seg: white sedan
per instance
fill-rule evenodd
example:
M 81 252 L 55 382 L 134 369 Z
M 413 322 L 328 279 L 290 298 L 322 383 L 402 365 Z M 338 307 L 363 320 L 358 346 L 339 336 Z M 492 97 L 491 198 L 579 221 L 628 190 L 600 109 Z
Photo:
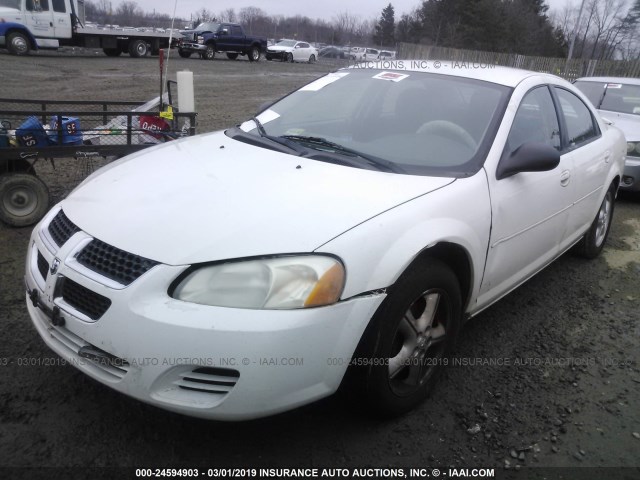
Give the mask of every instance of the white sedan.
M 626 165 L 620 188 L 629 191 L 640 192 L 640 80 L 635 78 L 611 77 L 584 77 L 576 80 L 574 84 L 587 96 L 605 119 L 611 122 L 624 133 L 627 143 L 627 150 Z
M 280 59 L 278 60 L 289 62 L 301 62 L 314 63 L 318 57 L 318 50 L 307 42 L 285 39 L 274 45 L 268 47 L 265 56 L 266 60 Z
M 627 147 L 621 132 L 602 121 L 587 98 L 568 82 L 550 75 L 511 69 L 421 69 L 404 60 L 393 69 L 349 68 L 321 77 L 281 100 L 237 128 L 179 140 L 136 153 L 97 171 L 47 214 L 31 235 L 26 264 L 27 307 L 35 328 L 49 347 L 87 375 L 122 393 L 169 410 L 211 419 L 238 420 L 276 414 L 347 388 L 360 405 L 385 414 L 401 414 L 421 403 L 433 386 L 464 322 L 494 303 L 571 248 L 592 259 L 605 247 Z

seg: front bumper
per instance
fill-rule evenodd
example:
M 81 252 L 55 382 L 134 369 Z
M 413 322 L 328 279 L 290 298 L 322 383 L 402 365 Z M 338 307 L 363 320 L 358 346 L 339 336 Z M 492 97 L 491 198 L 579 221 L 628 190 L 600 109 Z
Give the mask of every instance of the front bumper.
M 206 45 L 193 42 L 182 42 L 178 44 L 178 48 L 181 50 L 194 53 L 203 53 L 206 51 L 207 47 Z
M 620 184 L 620 189 L 627 191 L 640 191 L 640 158 L 627 156 L 625 162 L 625 166 L 622 180 Z
M 260 417 L 291 409 L 329 395 L 336 391 L 343 377 L 349 360 L 369 320 L 384 299 L 384 295 L 365 296 L 322 308 L 282 311 L 264 311 L 204 306 L 177 301 L 166 294 L 168 286 L 187 267 L 158 264 L 125 288 L 78 263 L 76 256 L 93 238 L 84 232 L 76 232 L 59 249 L 46 227 L 58 210 L 53 209 L 35 229 L 30 240 L 25 276 L 28 310 L 35 328 L 49 347 L 77 368 L 105 385 L 147 403 L 188 415 L 221 420 L 239 420 Z M 91 318 L 75 307 L 85 301 L 67 297 L 60 285 L 69 281 L 110 300 L 111 304 L 98 320 Z M 58 269 L 51 274 L 54 263 Z
M 283 51 L 277 50 L 279 51 L 275 51 L 267 49 L 265 54 L 265 58 L 269 60 L 275 59 L 280 60 L 285 60 L 287 56 L 290 52 Z

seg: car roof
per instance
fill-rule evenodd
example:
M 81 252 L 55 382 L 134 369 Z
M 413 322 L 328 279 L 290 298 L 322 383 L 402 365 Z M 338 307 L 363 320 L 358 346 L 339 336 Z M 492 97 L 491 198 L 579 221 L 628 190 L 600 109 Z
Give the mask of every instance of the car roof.
M 575 81 L 595 82 L 616 83 L 634 85 L 640 85 L 640 79 L 635 78 L 623 77 L 581 77 Z
M 555 83 L 559 81 L 571 85 L 559 77 L 549 74 L 508 67 L 499 66 L 480 62 L 473 62 L 425 60 L 401 60 L 365 61 L 365 68 L 411 72 L 420 72 L 469 78 L 499 84 L 510 87 L 515 87 L 524 80 L 530 77 L 538 77 L 543 81 L 549 81 Z M 345 69 L 362 69 L 364 64 L 355 64 Z

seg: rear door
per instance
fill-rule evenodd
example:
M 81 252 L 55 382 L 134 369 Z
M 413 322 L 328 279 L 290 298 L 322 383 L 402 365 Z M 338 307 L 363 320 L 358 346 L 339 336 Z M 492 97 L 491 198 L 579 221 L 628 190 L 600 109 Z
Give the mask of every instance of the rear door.
M 576 200 L 567 224 L 568 234 L 566 242 L 571 243 L 576 240 L 588 227 L 594 219 L 603 195 L 603 179 L 606 178 L 613 153 L 604 146 L 605 140 L 592 111 L 578 96 L 566 89 L 557 86 L 553 89 L 557 99 L 560 112 L 560 118 L 565 134 L 565 148 L 571 156 L 574 165 L 572 181 L 576 190 Z
M 232 25 L 231 27 L 229 43 L 234 50 L 241 51 L 246 44 L 245 37 L 242 27 L 238 25 Z
M 56 38 L 71 38 L 72 34 L 71 16 L 71 12 L 67 11 L 67 0 L 50 0 L 53 18 L 54 33 Z

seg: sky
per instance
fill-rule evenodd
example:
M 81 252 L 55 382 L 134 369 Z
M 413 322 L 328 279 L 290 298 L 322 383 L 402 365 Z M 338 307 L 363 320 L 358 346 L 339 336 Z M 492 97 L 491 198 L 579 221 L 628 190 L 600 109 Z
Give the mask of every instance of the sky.
M 385 7 L 390 3 L 394 6 L 396 19 L 403 13 L 408 13 L 421 4 L 421 0 L 326 0 L 320 1 L 312 0 L 177 0 L 176 17 L 189 18 L 191 14 L 202 8 L 217 13 L 232 7 L 238 12 L 241 8 L 249 6 L 259 7 L 270 15 L 277 15 L 294 16 L 298 14 L 314 19 L 319 18 L 330 21 L 338 13 L 348 11 L 352 14 L 359 15 L 363 20 L 367 19 L 378 18 Z M 137 0 L 138 5 L 145 11 L 150 12 L 154 10 L 159 13 L 173 14 L 176 0 Z M 547 4 L 553 9 L 559 9 L 569 2 L 576 3 L 580 0 L 547 0 Z M 121 0 L 112 0 L 113 7 L 119 4 Z

